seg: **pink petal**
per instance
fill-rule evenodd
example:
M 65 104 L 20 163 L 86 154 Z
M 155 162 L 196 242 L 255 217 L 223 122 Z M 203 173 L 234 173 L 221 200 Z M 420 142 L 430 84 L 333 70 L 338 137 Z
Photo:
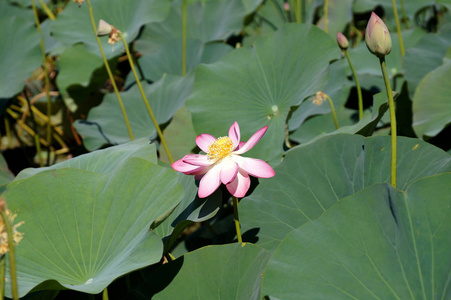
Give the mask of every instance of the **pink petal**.
M 218 167 L 221 169 L 220 173 L 220 177 L 221 181 L 223 184 L 227 184 L 233 181 L 235 178 L 238 172 L 238 164 L 234 161 L 231 159 L 226 159 L 222 161 Z
M 246 143 L 242 141 L 240 142 L 239 143 L 236 149 L 234 150 L 237 151 L 238 150 L 246 144 Z
M 231 140 L 232 140 L 234 148 L 235 148 L 239 145 L 240 139 L 240 130 L 239 126 L 237 122 L 233 122 L 235 123 L 230 127 L 229 131 L 229 135 L 228 135 Z
M 207 134 L 202 134 L 196 137 L 196 143 L 200 149 L 206 153 L 208 153 L 208 146 L 212 144 L 212 143 L 216 141 L 216 138 L 211 135 Z
M 212 168 L 202 177 L 199 184 L 198 197 L 203 198 L 207 197 L 213 193 L 219 186 L 221 182 L 220 179 L 220 171 L 221 169 L 216 166 Z
M 237 164 L 238 163 L 239 167 L 251 175 L 255 177 L 262 178 L 267 178 L 272 177 L 276 174 L 275 173 L 271 166 L 270 166 L 265 162 L 259 159 L 256 159 L 247 157 L 243 157 L 234 155 L 233 158 Z
M 181 172 L 187 175 L 195 175 L 202 174 L 206 173 L 209 169 L 210 167 L 201 166 L 197 166 L 186 163 L 182 161 L 182 159 L 175 162 L 171 165 L 174 170 Z
M 250 180 L 249 176 L 244 170 L 240 169 L 239 170 L 234 180 L 230 183 L 226 185 L 227 188 L 230 193 L 234 196 L 238 198 L 241 198 L 245 196 L 250 186 Z
M 233 152 L 236 154 L 242 154 L 248 151 L 254 147 L 262 137 L 265 133 L 268 127 L 269 126 L 266 126 L 260 129 L 254 134 L 251 137 L 246 143 L 246 144 L 239 148 L 239 150 Z
M 185 155 L 182 159 L 183 162 L 193 165 L 198 166 L 210 166 L 213 162 L 209 160 L 207 155 L 191 154 L 187 154 L 189 155 Z

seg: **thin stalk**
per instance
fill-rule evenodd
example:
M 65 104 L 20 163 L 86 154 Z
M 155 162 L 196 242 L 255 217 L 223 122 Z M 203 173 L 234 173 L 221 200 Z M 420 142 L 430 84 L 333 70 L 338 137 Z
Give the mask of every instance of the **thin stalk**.
M 403 16 L 402 18 L 403 24 L 404 22 L 407 29 L 409 29 L 410 28 L 408 22 L 408 18 L 406 13 L 404 4 L 404 0 L 400 0 L 401 9 L 402 15 Z
M 50 86 L 50 81 L 47 66 L 47 60 L 44 42 L 37 10 L 35 3 L 35 0 L 31 0 L 33 10 L 35 19 L 36 26 L 40 36 L 40 42 L 41 50 L 43 54 L 43 67 L 45 78 L 45 90 L 47 102 L 47 112 L 46 110 L 47 117 L 50 121 L 51 111 Z M 51 145 L 52 137 L 52 130 L 50 122 L 48 122 L 46 130 L 47 133 L 46 138 L 47 145 Z M 48 159 L 50 156 L 50 149 L 48 149 Z
M 170 256 L 171 261 L 174 261 L 176 259 L 169 251 L 168 254 L 169 258 Z
M 238 242 L 242 243 L 242 239 L 240 227 L 238 211 L 238 199 L 234 196 L 232 196 L 232 203 L 234 211 L 234 218 L 236 230 Z
M 133 59 L 132 59 L 128 45 L 122 34 L 119 31 L 119 35 L 124 45 L 129 63 L 134 76 L 136 81 L 142 97 L 144 101 L 149 114 L 155 127 L 156 128 L 162 144 L 166 152 L 171 163 L 171 165 L 174 161 L 168 147 L 165 139 L 157 121 L 150 106 L 146 96 L 144 92 L 139 78 L 135 68 L 134 65 Z
M 392 0 L 392 4 L 395 18 L 397 31 L 401 52 L 402 57 L 406 56 L 405 55 L 405 51 L 402 37 L 400 23 L 397 10 L 396 1 L 397 0 Z
M 394 102 L 388 74 L 386 66 L 385 58 L 383 56 L 380 60 L 381 69 L 383 74 L 388 100 L 390 114 L 391 132 L 391 185 L 396 189 L 396 173 L 397 151 L 397 139 L 396 141 L 397 134 L 396 119 Z
M 3 300 L 4 298 L 5 279 L 6 271 L 5 273 L 6 267 L 5 261 L 6 257 L 5 258 L 4 254 L 0 261 L 0 278 L 1 282 L 0 283 L 0 299 Z
M 38 0 L 42 8 L 49 18 L 49 19 L 54 20 L 56 19 L 55 15 L 53 13 L 45 3 L 43 0 Z
M 363 101 L 361 89 L 356 73 L 350 58 L 349 54 L 347 50 L 345 50 L 345 55 L 347 59 L 353 75 L 354 80 L 355 80 L 358 97 L 359 116 L 359 121 L 363 116 Z
M 30 101 L 24 92 L 25 98 L 18 96 L 19 101 L 26 105 L 30 113 L 31 118 L 33 121 L 33 128 L 36 133 L 38 132 L 37 123 L 33 109 L 32 109 Z M 44 162 L 42 156 L 41 147 L 40 142 L 38 134 L 34 135 L 35 141 L 35 145 L 37 152 L 40 167 L 44 167 Z
M 182 62 L 182 76 L 186 76 L 186 53 L 187 33 L 187 0 L 183 0 L 182 13 Z
M 6 133 L 8 142 L 8 148 L 11 149 L 13 148 L 11 132 L 10 124 L 8 119 L 6 116 L 4 117 L 5 129 Z
M 107 59 L 106 58 L 101 42 L 97 34 L 97 30 L 93 14 L 92 7 L 90 1 L 91 0 L 86 0 L 87 3 L 89 8 L 90 17 L 92 25 L 101 54 L 103 58 L 104 64 L 112 84 L 122 111 L 126 125 L 128 130 L 129 136 L 131 140 L 135 140 L 134 139 L 131 127 L 129 121 L 122 99 L 120 95 L 116 84 Z
M 295 18 L 297 23 L 302 23 L 302 0 L 295 0 L 295 10 L 294 8 L 295 14 Z
M 12 296 L 14 300 L 19 299 L 18 294 L 18 289 L 16 273 L 16 269 L 15 250 L 14 241 L 11 224 L 9 219 L 4 209 L 0 211 L 0 214 L 3 219 L 6 231 L 7 231 L 8 239 L 8 243 L 9 251 L 8 251 L 10 266 L 10 273 L 12 293 Z
M 108 294 L 107 286 L 103 291 L 102 295 L 102 299 L 104 300 L 108 300 L 109 299 Z
M 326 98 L 328 101 L 330 105 L 334 121 L 336 129 L 340 128 L 339 127 L 337 118 L 335 110 L 333 103 L 331 99 L 327 94 L 323 93 Z
M 329 2 L 328 0 L 324 0 L 323 10 L 324 16 L 323 14 L 324 20 L 324 30 L 327 34 L 328 32 L 328 2 Z

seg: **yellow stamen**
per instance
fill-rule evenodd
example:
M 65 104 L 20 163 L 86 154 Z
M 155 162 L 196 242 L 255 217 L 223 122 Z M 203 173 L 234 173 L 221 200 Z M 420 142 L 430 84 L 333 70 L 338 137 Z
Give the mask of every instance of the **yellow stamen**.
M 234 149 L 232 140 L 228 137 L 219 137 L 215 142 L 208 146 L 208 158 L 217 161 L 217 160 L 221 160 L 226 157 L 230 155 Z

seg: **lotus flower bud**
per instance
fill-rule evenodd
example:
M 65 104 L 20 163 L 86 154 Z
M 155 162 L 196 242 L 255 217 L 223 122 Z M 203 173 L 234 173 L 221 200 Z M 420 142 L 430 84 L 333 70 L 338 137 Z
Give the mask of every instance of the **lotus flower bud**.
M 285 2 L 284 5 L 284 10 L 285 12 L 289 12 L 291 8 L 290 9 L 290 4 L 287 2 Z
M 384 22 L 373 12 L 367 26 L 365 34 L 365 41 L 368 48 L 371 53 L 381 58 L 389 54 L 391 50 L 392 44 L 390 34 L 388 29 Z
M 337 41 L 339 46 L 342 50 L 346 50 L 348 48 L 349 44 L 349 43 L 346 37 L 340 32 L 338 32 L 337 35 Z
M 104 20 L 100 19 L 99 22 L 97 30 L 97 35 L 100 36 L 108 35 L 110 34 L 112 30 L 112 26 Z

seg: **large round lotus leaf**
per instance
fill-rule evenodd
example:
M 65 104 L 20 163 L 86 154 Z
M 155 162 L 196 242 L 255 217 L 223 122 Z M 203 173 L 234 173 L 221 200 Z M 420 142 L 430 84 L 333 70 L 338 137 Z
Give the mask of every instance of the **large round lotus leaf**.
M 101 150 L 94 151 L 65 161 L 48 167 L 36 168 L 28 168 L 22 171 L 17 175 L 16 180 L 27 178 L 44 171 L 66 168 L 72 168 L 85 170 L 97 173 L 105 174 L 116 171 L 128 159 L 132 157 L 139 157 L 155 164 L 157 163 L 156 149 L 155 144 L 150 144 L 150 140 L 144 138 L 133 141 Z
M 124 118 L 119 103 L 115 94 L 112 93 L 105 96 L 105 97 L 100 105 L 90 110 L 87 120 L 77 120 L 74 125 L 78 132 L 82 135 L 84 144 L 88 150 L 92 150 L 100 148 L 103 144 L 120 144 L 130 141 L 130 139 Z M 169 75 L 152 84 L 142 82 L 144 92 L 151 107 L 158 123 L 162 124 L 168 121 L 177 109 L 183 105 L 185 100 L 191 93 L 193 81 L 193 76 L 188 76 L 182 77 Z M 120 93 L 132 130 L 135 139 L 143 137 L 156 137 L 156 131 L 137 84 L 125 92 Z
M 361 119 L 357 121 L 357 112 L 341 107 L 336 110 L 337 120 L 340 127 L 336 129 L 332 113 L 313 117 L 309 119 L 296 130 L 290 134 L 290 140 L 303 144 L 311 143 L 325 136 L 330 135 L 344 133 L 357 133 L 364 136 L 371 136 L 373 133 L 377 125 L 388 109 L 386 93 L 380 93 L 375 95 L 374 94 L 372 114 L 365 110 Z M 328 102 L 325 101 L 321 106 L 328 106 Z
M 451 87 L 451 63 L 447 63 L 431 72 L 421 81 L 416 90 L 412 106 L 413 112 L 413 127 L 416 133 L 420 137 L 428 136 L 432 137 L 436 135 L 451 122 L 451 103 L 450 99 Z
M 296 229 L 283 240 L 266 268 L 262 286 L 262 295 L 269 295 L 271 299 L 444 299 L 449 299 L 451 295 L 449 287 L 449 276 L 451 269 L 450 243 L 451 229 L 451 172 L 421 179 L 411 184 L 404 193 L 386 184 L 372 186 L 339 202 L 318 219 Z
M 187 73 L 201 63 L 210 63 L 216 61 L 231 50 L 231 46 L 216 43 L 206 44 L 207 42 L 225 40 L 232 34 L 241 29 L 245 14 L 243 3 L 239 0 L 223 0 L 192 3 L 187 6 L 187 23 L 186 68 Z M 153 81 L 158 80 L 164 73 L 178 75 L 182 75 L 182 1 L 174 1 L 167 19 L 163 22 L 147 25 L 134 48 L 144 55 L 138 60 L 146 78 Z
M 158 226 L 154 231 L 162 238 L 167 237 L 165 244 L 165 252 L 169 251 L 174 242 L 176 241 L 183 232 L 185 228 L 195 222 L 203 222 L 215 216 L 222 204 L 222 193 L 220 189 L 216 190 L 213 194 L 205 198 L 199 198 L 197 193 L 198 191 L 198 187 L 195 183 L 194 177 L 179 173 L 179 183 L 183 186 L 185 193 L 183 199 L 173 212 L 160 224 L 154 224 Z
M 41 65 L 43 57 L 39 43 L 40 39 L 38 32 L 33 23 L 27 21 L 21 17 L 12 17 L 6 16 L 0 18 L 0 52 L 0 70 L 3 70 L 0 73 L 0 98 L 9 98 L 20 92 L 23 88 L 25 84 L 25 80 L 32 75 L 33 71 Z
M 56 79 L 57 86 L 63 97 L 66 104 L 71 111 L 76 111 L 77 107 L 76 102 L 72 97 L 68 88 L 73 85 L 80 85 L 86 88 L 90 83 L 92 79 L 97 79 L 92 76 L 94 71 L 103 66 L 103 59 L 87 51 L 83 44 L 78 44 L 67 48 L 58 58 L 57 63 L 59 70 L 60 70 Z M 96 87 L 104 83 L 101 81 Z
M 170 0 L 148 0 L 144 1 L 134 0 L 122 1 L 124 0 L 111 0 L 107 1 L 91 0 L 96 27 L 100 19 L 102 19 L 111 24 L 121 31 L 128 43 L 134 40 L 137 36 L 142 25 L 151 22 L 155 22 L 162 21 L 168 13 L 170 5 Z M 70 1 L 51 26 L 54 39 L 64 44 L 70 46 L 77 43 L 84 43 L 87 50 L 99 56 L 101 56 L 98 44 L 96 40 L 92 26 L 87 3 L 79 5 Z M 108 37 L 100 37 L 105 54 L 109 58 L 121 54 L 124 48 L 121 42 L 113 46 L 107 43 Z
M 189 153 L 197 146 L 195 142 L 196 136 L 193 126 L 191 118 L 191 113 L 187 111 L 185 106 L 182 106 L 175 112 L 171 121 L 169 125 L 165 129 L 163 134 L 165 138 L 172 156 L 174 160 L 180 159 L 185 155 Z M 170 163 L 169 159 L 166 152 L 162 146 L 159 150 L 159 159 L 164 162 Z
M 378 183 L 390 182 L 391 143 L 389 136 L 382 136 L 365 138 L 361 136 L 341 134 L 322 138 L 313 143 L 303 147 L 297 147 L 287 152 L 283 162 L 274 168 L 276 175 L 272 178 L 260 180 L 260 184 L 249 197 L 244 198 L 240 205 L 240 220 L 243 232 L 253 229 L 259 229 L 258 238 L 258 244 L 273 251 L 284 237 L 292 230 L 309 221 L 317 218 L 339 200 L 355 193 L 368 186 Z M 398 137 L 397 187 L 402 190 L 406 189 L 407 185 L 415 180 L 427 176 L 444 172 L 451 171 L 451 159 L 450 155 L 438 148 L 420 140 Z
M 347 60 L 342 59 L 330 65 L 329 79 L 325 87 L 321 91 L 329 96 L 334 104 L 335 110 L 340 110 L 345 104 L 348 98 L 352 84 L 347 78 L 346 74 Z M 296 129 L 308 118 L 314 115 L 325 114 L 331 112 L 331 107 L 326 99 L 321 105 L 317 105 L 312 102 L 315 95 L 312 95 L 312 97 L 302 102 L 299 106 L 292 114 L 288 122 L 288 128 L 290 132 Z
M 0 188 L 12 181 L 14 178 L 14 176 L 8 168 L 7 162 L 6 161 L 4 157 L 0 153 Z
M 192 96 L 187 101 L 186 106 L 192 113 L 193 123 L 198 134 L 206 132 L 216 136 L 223 136 L 235 120 L 240 124 L 242 141 L 246 140 L 257 130 L 269 124 L 268 130 L 260 143 L 250 151 L 262 159 L 269 159 L 282 153 L 286 119 L 291 107 L 300 104 L 304 98 L 322 89 L 324 85 L 330 60 L 340 57 L 340 53 L 335 41 L 322 31 L 314 26 L 299 24 L 288 24 L 282 29 L 257 41 L 254 46 L 234 50 L 219 61 L 213 64 L 199 66 L 196 72 L 196 78 Z
M 134 292 L 134 299 L 149 299 L 150 295 L 154 295 L 152 299 L 243 299 L 249 300 L 254 299 L 260 299 L 260 285 L 265 267 L 270 257 L 269 252 L 255 245 L 247 243 L 246 244 L 237 243 L 219 246 L 208 246 L 189 253 L 168 264 L 163 265 Z
M 116 278 L 124 274 L 157 262 L 161 259 L 163 247 L 161 240 L 156 234 L 149 231 L 149 227 L 155 219 L 173 209 L 181 200 L 183 189 L 178 183 L 176 173 L 140 158 L 133 157 L 124 162 L 114 173 L 104 174 L 84 170 L 68 168 L 46 171 L 26 179 L 18 180 L 7 186 L 7 190 L 4 195 L 10 209 L 18 214 L 16 221 L 26 221 L 19 229 L 25 236 L 16 249 L 16 254 L 20 296 L 24 295 L 35 286 L 47 280 L 57 281 L 66 288 L 91 293 L 99 293 Z M 10 291 L 10 287 L 6 287 L 6 291 Z M 38 194 L 35 187 L 39 187 Z
M 451 45 L 451 30 L 438 34 L 428 34 L 422 37 L 416 46 L 406 50 L 405 63 L 405 77 L 409 85 L 409 93 L 412 98 L 420 82 L 427 74 L 443 64 L 443 60 L 447 51 Z

